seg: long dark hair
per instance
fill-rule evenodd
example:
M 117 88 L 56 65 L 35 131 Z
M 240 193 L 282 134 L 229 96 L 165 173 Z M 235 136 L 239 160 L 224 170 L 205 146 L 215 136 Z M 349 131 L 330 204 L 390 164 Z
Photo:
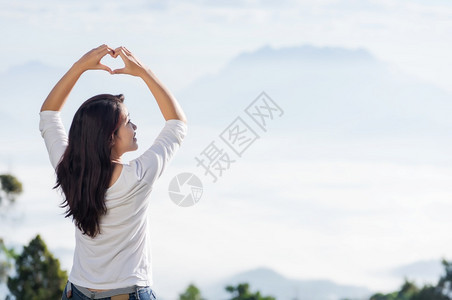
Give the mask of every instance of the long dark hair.
M 85 234 L 94 237 L 100 232 L 100 217 L 106 213 L 105 195 L 110 182 L 114 167 L 111 161 L 111 151 L 113 143 L 113 135 L 117 133 L 121 117 L 122 105 L 125 97 L 121 94 L 116 96 L 109 94 L 101 94 L 86 100 L 75 113 L 69 132 L 68 145 L 59 164 L 56 169 L 56 184 L 54 188 L 60 187 L 65 197 L 60 207 L 66 207 L 65 217 L 72 217 L 77 227 Z

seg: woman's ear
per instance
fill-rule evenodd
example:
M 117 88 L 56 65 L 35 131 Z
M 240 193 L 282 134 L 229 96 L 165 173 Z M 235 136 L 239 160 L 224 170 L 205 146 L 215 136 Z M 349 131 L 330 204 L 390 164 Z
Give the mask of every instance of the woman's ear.
M 114 146 L 115 142 L 115 134 L 113 133 L 110 139 L 110 146 Z

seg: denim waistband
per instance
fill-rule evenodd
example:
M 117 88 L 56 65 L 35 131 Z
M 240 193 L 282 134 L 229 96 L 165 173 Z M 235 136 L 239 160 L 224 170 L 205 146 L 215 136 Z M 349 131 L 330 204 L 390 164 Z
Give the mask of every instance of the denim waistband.
M 72 289 L 71 284 L 75 286 L 80 292 L 91 299 L 98 299 L 110 297 L 123 294 L 137 293 L 137 290 L 142 287 L 136 285 L 122 288 L 112 289 L 105 291 L 98 292 L 89 290 L 88 288 L 82 287 L 68 281 L 67 284 L 67 292 L 70 292 Z

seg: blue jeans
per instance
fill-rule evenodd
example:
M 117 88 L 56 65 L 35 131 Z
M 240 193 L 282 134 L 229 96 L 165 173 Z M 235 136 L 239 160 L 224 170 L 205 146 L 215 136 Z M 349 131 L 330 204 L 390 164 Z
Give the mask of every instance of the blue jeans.
M 129 296 L 129 300 L 157 300 L 155 293 L 150 287 L 139 287 L 137 291 L 137 293 L 130 293 Z M 72 284 L 71 283 L 72 292 L 72 296 L 71 298 L 67 298 L 66 294 L 67 290 L 67 285 L 63 293 L 61 300 L 90 300 L 92 299 L 86 296 L 81 292 Z M 109 297 L 107 298 L 102 298 L 97 300 L 110 300 L 111 298 Z

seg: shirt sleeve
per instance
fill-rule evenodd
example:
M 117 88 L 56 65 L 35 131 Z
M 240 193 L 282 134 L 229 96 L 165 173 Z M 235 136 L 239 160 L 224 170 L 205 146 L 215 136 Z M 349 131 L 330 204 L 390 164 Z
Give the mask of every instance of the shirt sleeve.
M 41 111 L 40 114 L 40 119 L 39 128 L 41 135 L 44 139 L 47 150 L 49 155 L 50 161 L 53 167 L 56 168 L 68 144 L 68 138 L 60 116 L 60 111 Z
M 177 119 L 170 119 L 172 120 L 167 120 L 163 128 L 151 147 L 147 150 L 138 158 L 130 162 L 130 164 L 135 164 L 137 175 L 139 179 L 144 181 L 151 185 L 159 178 L 180 146 L 187 133 L 187 126 L 185 122 Z

